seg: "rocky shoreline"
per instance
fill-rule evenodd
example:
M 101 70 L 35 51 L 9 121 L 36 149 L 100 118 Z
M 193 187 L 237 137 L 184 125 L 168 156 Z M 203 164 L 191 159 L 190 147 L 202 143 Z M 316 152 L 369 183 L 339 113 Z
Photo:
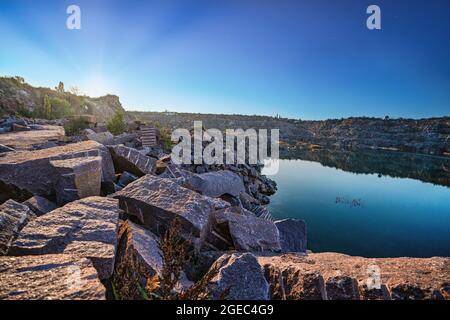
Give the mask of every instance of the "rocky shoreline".
M 162 147 L 142 148 L 139 126 L 130 125 L 127 133 L 115 137 L 101 127 L 85 130 L 81 136 L 68 138 L 63 135 L 49 140 L 40 130 L 60 131 L 58 123 L 50 122 L 32 126 L 31 121 L 9 117 L 2 120 L 0 127 L 19 128 L 0 135 L 14 135 L 27 132 L 17 150 L 8 145 L 0 146 L 0 282 L 0 299 L 156 299 L 173 298 L 198 299 L 237 299 L 362 300 L 450 299 L 450 259 L 445 257 L 421 259 L 409 258 L 375 259 L 349 256 L 335 253 L 312 253 L 307 251 L 307 232 L 305 221 L 293 219 L 274 221 L 265 206 L 276 189 L 276 184 L 262 175 L 260 166 L 239 165 L 209 166 L 175 166 Z M 176 281 L 169 283 L 175 274 Z

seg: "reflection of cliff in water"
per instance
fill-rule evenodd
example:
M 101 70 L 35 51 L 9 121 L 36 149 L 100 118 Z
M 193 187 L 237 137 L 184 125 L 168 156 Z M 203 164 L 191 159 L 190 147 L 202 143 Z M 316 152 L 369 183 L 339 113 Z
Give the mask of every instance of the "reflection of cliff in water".
M 351 151 L 331 149 L 299 149 L 292 151 L 280 150 L 281 159 L 298 159 L 318 162 L 325 166 L 344 170 L 350 172 L 357 173 L 387 175 L 392 177 L 409 178 L 433 183 L 437 185 L 450 186 L 450 157 L 425 156 L 416 154 L 384 151 Z

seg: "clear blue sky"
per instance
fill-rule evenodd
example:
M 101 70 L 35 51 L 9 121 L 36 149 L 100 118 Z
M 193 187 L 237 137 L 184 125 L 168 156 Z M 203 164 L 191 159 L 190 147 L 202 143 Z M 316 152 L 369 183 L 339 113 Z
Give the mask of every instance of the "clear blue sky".
M 294 0 L 216 0 L 194 1 L 185 0 L 133 1 L 60 0 L 50 1 L 0 0 L 0 75 L 20 75 L 33 85 L 54 86 L 61 80 L 68 86 L 76 86 L 89 95 L 118 94 L 127 110 L 168 110 L 184 112 L 235 113 L 276 115 L 307 119 L 338 118 L 352 116 L 424 117 L 450 115 L 450 0 L 415 1 L 399 0 Z M 366 7 L 371 4 L 380 5 L 382 12 L 382 30 L 371 31 L 366 28 Z M 81 7 L 82 30 L 66 30 L 66 7 L 74 3 Z

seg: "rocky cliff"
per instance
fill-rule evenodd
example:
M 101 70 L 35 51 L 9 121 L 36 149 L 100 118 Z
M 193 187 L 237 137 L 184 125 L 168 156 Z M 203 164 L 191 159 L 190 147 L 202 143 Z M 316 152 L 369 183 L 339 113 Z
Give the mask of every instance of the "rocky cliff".
M 378 149 L 439 155 L 450 155 L 450 117 L 423 119 L 382 119 L 366 117 L 318 121 L 307 121 L 265 116 L 205 114 L 162 112 L 129 112 L 130 116 L 153 123 L 158 123 L 165 127 L 172 128 L 192 128 L 194 120 L 201 120 L 206 128 L 216 128 L 221 130 L 242 128 L 267 129 L 280 129 L 280 139 L 284 142 L 283 147 L 288 148 L 304 145 L 319 147 L 347 149 Z
M 76 114 L 90 114 L 96 116 L 97 120 L 101 122 L 106 122 L 117 110 L 125 112 L 117 96 L 113 95 L 108 95 L 101 97 L 94 98 L 75 94 L 67 91 L 62 92 L 48 88 L 38 87 L 34 87 L 28 84 L 20 77 L 11 78 L 7 77 L 0 77 L 0 114 L 18 114 L 24 116 L 32 116 L 40 108 L 44 105 L 44 97 L 47 96 L 51 99 L 57 98 L 67 102 Z

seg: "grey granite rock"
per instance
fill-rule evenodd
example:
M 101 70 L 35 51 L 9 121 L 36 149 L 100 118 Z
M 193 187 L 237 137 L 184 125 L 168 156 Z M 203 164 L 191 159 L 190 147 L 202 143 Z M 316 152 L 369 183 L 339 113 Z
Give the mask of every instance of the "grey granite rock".
M 134 216 L 148 229 L 158 235 L 163 235 L 171 221 L 176 217 L 180 218 L 183 236 L 197 238 L 198 242 L 206 235 L 207 227 L 210 222 L 211 213 L 217 209 L 221 209 L 227 207 L 228 203 L 219 199 L 215 199 L 200 195 L 196 192 L 182 187 L 173 181 L 169 179 L 160 178 L 149 174 L 133 182 L 113 196 L 119 200 L 120 207 L 127 213 Z
M 233 254 L 225 254 L 218 259 L 211 267 L 208 273 L 213 273 L 212 280 L 209 284 L 207 291 L 210 299 L 216 300 L 222 298 L 229 300 L 269 300 L 269 285 L 265 278 L 257 259 L 250 253 L 235 253 Z M 222 296 L 228 292 L 224 297 Z M 211 276 L 207 274 L 206 276 Z
M 91 196 L 99 196 L 101 189 L 102 167 L 101 165 L 102 157 L 84 157 L 82 158 L 77 158 L 61 160 L 54 160 L 49 163 L 54 167 L 56 172 L 54 188 L 56 193 L 56 197 L 58 205 L 62 205 L 80 199 Z
M 109 153 L 106 147 L 94 141 L 86 141 L 84 142 L 70 144 L 63 146 L 28 152 L 17 152 L 8 154 L 4 157 L 0 157 L 0 182 L 8 192 L 12 193 L 16 199 L 24 201 L 34 195 L 47 196 L 55 195 L 54 182 L 58 174 L 54 167 L 49 163 L 54 160 L 62 160 L 87 157 L 95 157 L 100 156 L 102 164 L 102 182 L 113 182 L 115 177 L 113 164 Z
M 17 238 L 12 244 L 8 254 L 17 256 L 62 253 L 68 253 L 78 257 L 86 257 L 91 259 L 101 279 L 107 279 L 112 275 L 117 242 L 117 233 L 119 217 L 121 211 L 118 206 L 118 201 L 110 198 L 94 197 L 89 197 L 68 204 L 33 220 L 24 227 Z
M 305 253 L 307 249 L 307 239 L 306 224 L 304 220 L 294 219 L 285 219 L 283 220 L 275 221 L 275 224 L 279 231 L 281 248 L 282 252 L 301 252 Z

